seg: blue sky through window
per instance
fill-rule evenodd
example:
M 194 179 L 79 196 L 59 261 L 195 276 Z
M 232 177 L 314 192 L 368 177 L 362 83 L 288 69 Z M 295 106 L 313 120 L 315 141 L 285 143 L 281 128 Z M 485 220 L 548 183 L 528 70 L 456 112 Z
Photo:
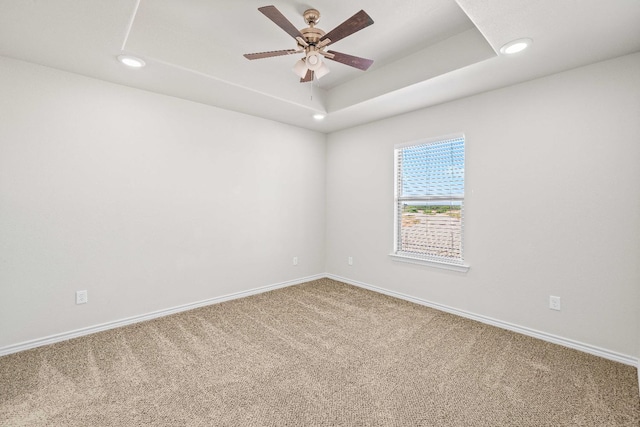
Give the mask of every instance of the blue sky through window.
M 402 183 L 401 194 L 402 198 L 417 197 L 425 197 L 434 196 L 440 198 L 444 196 L 450 196 L 454 198 L 462 198 L 464 194 L 464 138 L 457 138 L 431 143 L 412 146 L 401 149 L 400 154 L 400 171 Z

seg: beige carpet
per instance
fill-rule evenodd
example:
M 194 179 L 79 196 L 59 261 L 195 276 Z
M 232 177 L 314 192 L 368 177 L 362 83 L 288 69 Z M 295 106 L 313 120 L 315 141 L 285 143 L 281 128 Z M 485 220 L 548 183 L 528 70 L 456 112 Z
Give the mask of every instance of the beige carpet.
M 640 426 L 640 401 L 634 368 L 323 278 L 318 281 L 224 303 L 0 358 L 0 426 L 498 426 Z

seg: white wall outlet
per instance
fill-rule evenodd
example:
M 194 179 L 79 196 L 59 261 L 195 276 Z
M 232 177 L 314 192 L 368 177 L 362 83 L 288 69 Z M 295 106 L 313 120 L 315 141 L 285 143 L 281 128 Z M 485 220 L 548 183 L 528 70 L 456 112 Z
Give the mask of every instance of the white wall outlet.
M 296 266 L 298 265 L 298 257 L 293 257 L 293 265 Z
M 81 291 L 76 291 L 76 304 L 84 304 L 88 302 L 88 295 L 87 290 L 79 290 Z
M 349 266 L 353 265 L 353 257 L 349 256 L 348 259 L 348 265 L 351 265 Z
M 549 299 L 549 308 L 553 310 L 561 310 L 561 298 L 557 296 L 550 296 Z

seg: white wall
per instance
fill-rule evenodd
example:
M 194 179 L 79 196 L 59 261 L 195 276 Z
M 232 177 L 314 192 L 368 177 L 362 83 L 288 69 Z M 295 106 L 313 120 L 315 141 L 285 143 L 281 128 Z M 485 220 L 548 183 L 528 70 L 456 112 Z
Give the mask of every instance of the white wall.
M 294 127 L 8 59 L 0 57 L 0 347 L 245 290 L 319 274 L 324 271 L 325 135 Z M 89 304 L 75 305 L 75 290 L 88 289 Z M 292 256 L 299 256 L 299 266 L 292 267 Z
M 633 356 L 640 356 L 640 166 L 640 143 L 640 54 L 636 54 L 329 135 L 326 147 L 324 135 L 281 124 L 7 59 L 0 57 L 0 348 L 26 341 L 214 297 L 327 272 L 339 276 Z M 393 262 L 387 255 L 392 250 L 393 144 L 463 131 L 467 138 L 466 257 L 472 269 L 464 274 Z M 562 296 L 562 312 L 547 309 L 549 294 Z M 74 291 L 88 289 L 89 305 L 74 305 Z M 291 267 L 291 256 L 299 256 L 300 266 Z M 347 256 L 354 256 L 354 266 L 347 266 Z
M 640 53 L 392 118 L 329 135 L 327 153 L 327 271 L 333 275 L 528 328 L 633 357 L 639 356 L 640 210 Z M 394 262 L 388 256 L 393 246 L 393 144 L 460 132 L 466 134 L 465 254 L 471 269 L 465 274 Z M 551 311 L 548 307 L 549 294 L 562 297 L 562 312 Z M 347 265 L 347 256 L 354 256 L 354 266 Z

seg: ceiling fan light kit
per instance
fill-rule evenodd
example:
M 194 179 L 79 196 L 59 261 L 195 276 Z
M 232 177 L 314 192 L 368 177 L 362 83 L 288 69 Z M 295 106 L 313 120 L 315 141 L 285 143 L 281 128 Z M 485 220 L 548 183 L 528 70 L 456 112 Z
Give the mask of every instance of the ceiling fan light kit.
M 332 30 L 328 34 L 315 26 L 321 17 L 317 9 L 307 9 L 302 16 L 309 27 L 299 30 L 273 5 L 259 8 L 257 9 L 296 40 L 297 49 L 292 49 L 254 53 L 244 55 L 247 59 L 252 60 L 285 55 L 303 53 L 304 57 L 294 64 L 293 71 L 301 78 L 300 82 L 308 82 L 320 78 L 329 73 L 330 69 L 325 63 L 324 58 L 332 60 L 365 71 L 371 66 L 373 60 L 358 57 L 333 51 L 325 51 L 326 47 L 368 26 L 373 24 L 373 20 L 362 10 L 357 13 Z
M 320 58 L 320 54 L 318 52 L 314 51 L 309 51 L 306 55 L 305 62 L 308 69 L 315 71 L 321 66 L 322 62 Z
M 300 59 L 295 63 L 293 69 L 291 70 L 301 78 L 304 78 L 307 72 L 307 68 L 304 59 Z
M 318 80 L 324 76 L 330 72 L 330 70 L 328 66 L 323 62 L 321 62 L 320 66 L 315 70 L 314 71 L 315 76 Z

